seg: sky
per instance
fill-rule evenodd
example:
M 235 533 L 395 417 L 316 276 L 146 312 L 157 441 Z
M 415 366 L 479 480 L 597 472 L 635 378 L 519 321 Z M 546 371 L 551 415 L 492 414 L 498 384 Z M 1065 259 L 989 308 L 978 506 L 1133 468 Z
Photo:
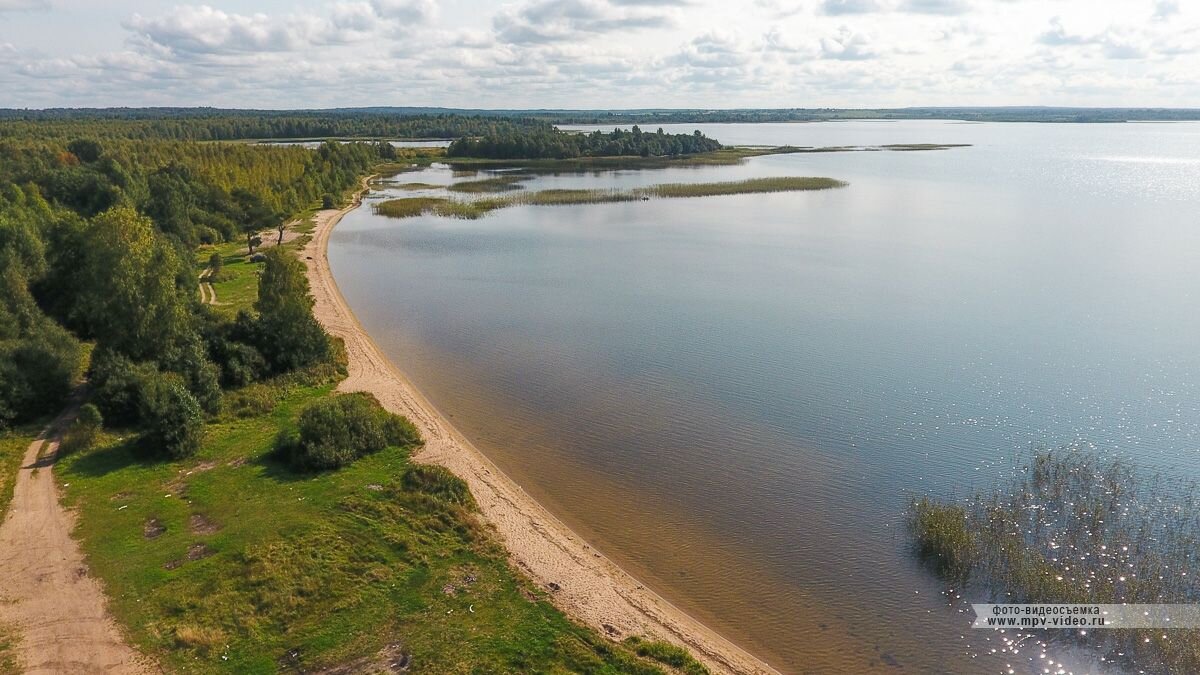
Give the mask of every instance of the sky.
M 517 0 L 509 3 L 468 0 L 211 0 L 197 4 L 148 0 L 0 0 L 0 107 L 191 106 L 298 108 L 369 106 L 434 106 L 480 108 L 633 108 L 862 107 L 1030 105 L 1200 107 L 1200 0 Z

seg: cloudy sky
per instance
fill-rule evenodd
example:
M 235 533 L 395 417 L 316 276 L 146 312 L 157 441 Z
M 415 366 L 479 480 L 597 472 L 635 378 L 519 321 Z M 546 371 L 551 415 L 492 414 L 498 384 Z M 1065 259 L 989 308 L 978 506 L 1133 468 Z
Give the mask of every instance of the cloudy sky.
M 1071 105 L 1200 107 L 1200 0 L 517 0 L 511 3 L 462 0 L 208 0 L 205 4 L 135 0 L 0 0 L 0 107 L 187 105 L 285 108 L 384 105 L 512 108 L 751 107 L 856 107 L 926 105 Z

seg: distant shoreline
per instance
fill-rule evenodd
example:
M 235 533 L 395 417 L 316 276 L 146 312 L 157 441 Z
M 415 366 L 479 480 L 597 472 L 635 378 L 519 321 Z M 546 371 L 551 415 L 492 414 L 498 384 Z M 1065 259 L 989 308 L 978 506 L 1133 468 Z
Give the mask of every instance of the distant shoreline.
M 777 673 L 770 666 L 743 650 L 653 592 L 593 548 L 511 480 L 448 422 L 376 345 L 349 308 L 333 276 L 327 256 L 329 236 L 342 217 L 362 204 L 362 191 L 347 208 L 316 212 L 313 238 L 303 252 L 315 301 L 314 314 L 331 334 L 345 341 L 350 375 L 338 386 L 341 391 L 367 391 L 376 396 L 385 408 L 410 418 L 427 441 L 415 460 L 443 465 L 467 481 L 485 520 L 495 528 L 516 566 L 542 588 L 551 589 L 555 604 L 573 618 L 617 640 L 633 635 L 647 636 L 685 646 L 714 672 L 741 674 Z

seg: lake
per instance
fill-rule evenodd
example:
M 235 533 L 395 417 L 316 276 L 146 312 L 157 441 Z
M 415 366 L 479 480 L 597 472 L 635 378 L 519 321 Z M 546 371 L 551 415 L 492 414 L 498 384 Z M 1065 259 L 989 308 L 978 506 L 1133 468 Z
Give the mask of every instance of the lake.
M 994 485 L 1031 446 L 1087 442 L 1146 466 L 1200 478 L 1200 364 L 1197 260 L 1200 243 L 1200 123 L 1087 125 L 856 121 L 806 124 L 665 125 L 669 132 L 701 131 L 727 144 L 832 146 L 964 142 L 973 146 L 932 152 L 859 152 L 765 156 L 734 166 L 539 175 L 527 187 L 616 187 L 771 176 L 828 176 L 850 182 L 843 190 L 590 205 L 508 208 L 474 221 L 426 217 L 391 221 L 364 208 L 347 215 L 333 236 L 328 255 L 343 292 L 370 334 L 448 418 L 523 487 L 610 557 L 678 605 L 785 672 L 968 672 L 1041 671 L 1036 648 L 1005 654 L 997 634 L 969 629 L 972 616 L 912 555 L 904 524 L 904 506 L 913 495 L 961 496 Z M 437 165 L 378 185 L 370 200 L 417 195 L 394 187 L 403 182 L 447 183 L 464 179 Z M 1069 665 L 1095 667 L 1087 653 L 1059 649 L 1050 656 Z

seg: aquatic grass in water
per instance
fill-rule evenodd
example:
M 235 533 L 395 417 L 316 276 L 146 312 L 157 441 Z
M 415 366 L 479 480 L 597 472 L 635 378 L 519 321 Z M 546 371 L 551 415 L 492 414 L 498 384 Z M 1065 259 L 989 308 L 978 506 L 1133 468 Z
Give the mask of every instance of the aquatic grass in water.
M 456 182 L 447 187 L 448 191 L 466 193 L 488 193 L 514 191 L 523 189 L 522 182 L 529 180 L 534 176 L 528 174 L 507 174 L 490 178 Z
M 374 213 L 393 218 L 399 218 L 414 217 L 432 212 L 436 205 L 449 200 L 435 197 L 411 197 L 384 201 L 372 206 Z
M 946 578 L 999 602 L 1089 604 L 1180 604 L 1200 602 L 1200 585 L 1196 578 L 1200 560 L 1200 513 L 1195 484 L 1139 471 L 1126 462 L 1072 447 L 1036 453 L 1027 465 L 1018 468 L 1007 488 L 959 502 L 914 498 L 909 507 L 909 527 L 918 553 Z M 1074 634 L 1077 639 L 1100 650 L 1105 661 L 1120 661 L 1150 672 L 1200 672 L 1200 630 L 1105 630 Z
M 691 183 L 663 184 L 629 190 L 609 189 L 550 189 L 469 200 L 455 200 L 438 197 L 415 197 L 390 200 L 374 205 L 374 213 L 394 218 L 404 218 L 430 214 L 453 218 L 476 219 L 494 210 L 511 206 L 525 205 L 546 206 L 592 204 L 642 201 L 654 198 L 689 198 L 711 196 L 834 189 L 846 186 L 846 182 L 824 177 L 777 177 L 713 183 Z M 494 179 L 457 184 L 486 183 Z
M 635 191 L 636 194 L 663 198 L 681 198 L 711 196 L 833 189 L 846 186 L 845 182 L 830 178 L 820 177 L 770 177 L 728 182 L 704 183 L 684 183 L 662 184 Z

